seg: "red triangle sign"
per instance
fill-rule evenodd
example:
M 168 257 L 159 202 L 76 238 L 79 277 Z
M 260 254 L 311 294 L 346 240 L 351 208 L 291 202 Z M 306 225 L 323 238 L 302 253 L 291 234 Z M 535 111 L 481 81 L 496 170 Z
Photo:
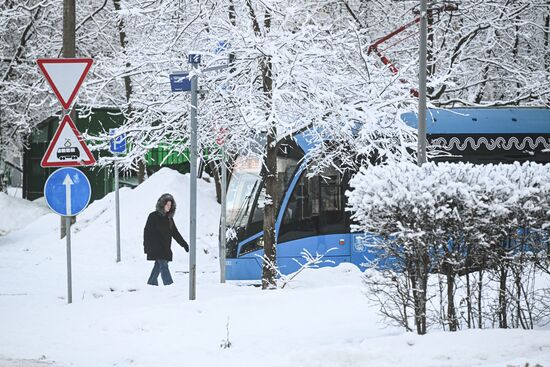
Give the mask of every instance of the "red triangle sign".
M 41 162 L 41 167 L 58 167 L 94 165 L 96 161 L 70 117 L 66 115 L 59 126 Z
M 68 110 L 72 104 L 84 80 L 90 69 L 93 62 L 92 58 L 68 58 L 64 59 L 37 59 L 38 65 L 55 94 L 65 110 Z

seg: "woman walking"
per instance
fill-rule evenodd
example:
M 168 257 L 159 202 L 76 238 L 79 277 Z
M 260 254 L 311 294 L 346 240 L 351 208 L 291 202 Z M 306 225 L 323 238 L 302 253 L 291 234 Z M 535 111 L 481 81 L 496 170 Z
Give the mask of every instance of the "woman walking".
M 174 222 L 173 218 L 176 208 L 176 203 L 172 195 L 168 194 L 163 194 L 158 200 L 156 206 L 156 210 L 149 214 L 144 230 L 144 251 L 147 255 L 147 260 L 155 262 L 149 278 L 147 284 L 157 286 L 159 273 L 165 286 L 173 283 L 167 262 L 172 261 L 173 256 L 171 248 L 172 237 L 189 253 L 189 249 L 188 245 L 179 232 Z

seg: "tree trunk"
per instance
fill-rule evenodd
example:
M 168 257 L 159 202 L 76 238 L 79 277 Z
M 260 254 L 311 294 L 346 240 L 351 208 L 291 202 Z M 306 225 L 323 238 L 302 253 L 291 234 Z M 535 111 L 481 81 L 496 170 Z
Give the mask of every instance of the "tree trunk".
M 478 326 L 481 330 L 483 328 L 482 309 L 482 299 L 483 279 L 483 270 L 479 270 L 478 289 L 477 305 L 478 307 Z
M 121 17 L 117 23 L 117 27 L 119 35 L 119 39 L 123 55 L 126 60 L 126 65 L 125 63 L 126 70 L 129 70 L 131 65 L 128 59 L 126 48 L 127 48 L 127 35 L 126 35 L 124 22 Z M 126 75 L 123 77 L 124 81 L 126 102 L 127 104 L 125 114 L 125 120 L 131 117 L 133 110 L 131 103 L 131 99 L 133 91 L 131 79 L 129 75 Z M 144 182 L 145 178 L 145 164 L 141 159 L 138 163 L 138 183 L 140 184 Z M 120 12 L 121 8 L 120 4 L 120 0 L 113 0 L 113 5 L 116 11 Z
M 421 304 L 421 324 L 422 326 L 421 331 L 421 335 L 427 334 L 427 316 L 426 312 L 427 308 L 427 297 L 429 270 L 429 265 L 430 261 L 429 256 L 425 250 L 422 255 L 422 270 L 421 279 L 422 283 Z
M 544 66 L 546 73 L 550 72 L 550 1 L 547 1 L 547 11 L 544 22 L 544 49 L 543 47 L 544 53 Z M 550 98 L 546 98 L 547 103 L 550 103 Z M 550 258 L 550 251 L 548 255 Z
M 454 301 L 454 290 L 455 276 L 451 270 L 447 273 L 447 297 L 448 303 L 447 314 L 449 325 L 449 331 L 457 331 L 458 327 L 458 323 Z
M 545 18 L 544 37 L 544 49 L 546 50 L 545 55 L 545 69 L 546 71 L 550 71 L 550 46 L 549 48 L 550 40 L 550 13 L 548 14 L 547 14 Z
M 266 110 L 268 114 L 267 118 L 269 119 L 267 135 L 265 167 L 266 169 L 265 183 L 266 191 L 266 202 L 264 208 L 264 222 L 263 226 L 264 234 L 264 252 L 265 260 L 263 264 L 262 279 L 262 289 L 270 288 L 276 285 L 276 244 L 275 221 L 277 210 L 278 195 L 276 190 L 277 186 L 277 131 L 275 122 L 271 120 L 270 114 L 273 107 L 272 102 L 272 92 L 273 88 L 272 71 L 272 64 L 270 56 L 265 56 L 262 65 L 262 79 L 263 91 L 266 101 Z M 265 32 L 268 33 L 271 25 L 271 16 L 268 8 L 266 11 L 264 21 Z
M 514 62 L 516 63 L 518 62 L 517 57 L 518 59 L 519 49 L 519 42 L 520 42 L 519 38 L 520 30 L 519 25 L 516 24 L 515 29 L 515 36 L 513 48 L 512 54 L 513 52 Z M 516 84 L 516 98 L 519 98 L 521 94 L 521 85 L 518 81 Z M 515 104 L 519 105 L 520 101 L 518 100 Z M 516 17 L 517 21 L 519 22 L 520 18 Z
M 466 294 L 467 310 L 467 325 L 469 329 L 472 328 L 472 307 L 470 277 L 469 270 L 466 274 L 466 288 L 467 296 Z
M 211 161 L 209 164 L 215 182 L 216 192 L 216 197 L 217 203 L 221 204 L 221 180 L 218 167 L 215 163 L 216 162 Z M 223 164 L 223 163 L 224 162 L 220 163 Z
M 517 319 L 516 324 L 516 328 L 518 328 L 520 324 L 523 329 L 527 329 L 527 325 L 524 320 L 524 316 L 522 307 L 521 303 L 522 293 L 522 287 L 521 285 L 522 281 L 521 270 L 517 268 L 514 272 L 514 279 L 516 290 L 516 315 Z
M 427 330 L 426 312 L 427 296 L 427 286 L 428 276 L 427 272 L 428 268 L 426 256 L 415 251 L 414 257 L 411 261 L 411 266 L 408 271 L 409 273 L 411 284 L 413 291 L 413 299 L 415 311 L 415 323 L 418 335 L 424 335 Z
M 427 16 L 427 75 L 427 79 L 428 85 L 430 79 L 434 76 L 435 72 L 434 47 L 434 33 L 433 22 L 434 24 L 433 15 L 433 11 L 428 9 Z M 433 87 L 428 87 L 428 96 L 433 95 Z
M 264 233 L 264 250 L 265 260 L 263 264 L 262 281 L 262 289 L 264 289 L 275 286 L 276 270 L 276 252 L 275 221 L 277 196 L 276 187 L 277 174 L 276 169 L 276 131 L 274 126 L 268 131 L 267 142 L 267 149 L 265 162 L 266 172 L 265 182 L 266 192 L 266 203 L 264 207 L 264 223 L 263 227 Z
M 506 285 L 507 281 L 507 270 L 504 263 L 502 264 L 500 270 L 499 292 L 498 299 L 498 306 L 499 328 L 508 328 L 507 317 L 507 300 L 506 293 L 507 289 Z
M 264 259 L 262 269 L 262 290 L 276 286 L 276 245 L 275 218 L 277 210 L 277 194 L 276 190 L 277 170 L 277 131 L 275 123 L 271 119 L 273 83 L 272 76 L 272 63 L 270 55 L 265 55 L 261 61 L 262 86 L 265 103 L 266 118 L 268 122 L 265 157 L 265 179 L 266 201 L 264 205 L 263 231 Z M 261 29 L 252 4 L 252 0 L 246 0 L 246 4 L 251 19 L 254 32 L 257 37 L 263 37 Z M 266 8 L 264 20 L 264 33 L 268 34 L 271 27 L 271 16 L 269 8 Z M 234 21 L 234 9 L 233 4 L 231 1 L 229 11 L 230 21 Z

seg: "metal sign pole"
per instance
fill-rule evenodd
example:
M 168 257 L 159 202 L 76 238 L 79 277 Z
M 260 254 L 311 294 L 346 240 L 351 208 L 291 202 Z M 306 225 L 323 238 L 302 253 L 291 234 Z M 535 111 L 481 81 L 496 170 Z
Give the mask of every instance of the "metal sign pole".
M 190 163 L 190 246 L 189 269 L 189 300 L 196 300 L 196 203 L 197 169 L 197 90 L 198 78 L 196 74 L 191 78 L 191 109 L 190 114 L 191 130 Z M 192 64 L 193 69 L 197 70 L 197 63 Z
M 66 229 L 66 237 L 67 259 L 67 279 L 68 303 L 71 304 L 72 302 L 72 282 L 71 259 L 71 229 L 70 231 L 71 223 L 71 219 L 70 215 L 65 217 Z
M 91 195 L 91 187 L 88 178 L 78 169 L 71 167 L 66 167 L 58 169 L 49 175 L 44 186 L 44 195 L 47 204 L 51 210 L 60 215 L 60 219 L 64 226 L 64 234 L 66 238 L 67 272 L 67 299 L 69 304 L 72 303 L 72 273 L 71 250 L 71 220 L 86 208 L 89 202 Z
M 222 145 L 221 152 L 222 150 L 222 176 L 221 199 L 221 222 L 220 245 L 220 279 L 221 283 L 225 283 L 226 278 L 225 269 L 226 243 L 226 197 L 227 175 L 227 170 L 225 164 L 225 151 Z
M 117 255 L 116 262 L 121 262 L 121 257 L 120 234 L 120 221 L 119 198 L 119 175 L 117 162 L 116 157 L 114 163 L 115 186 L 115 196 L 116 218 L 116 235 Z

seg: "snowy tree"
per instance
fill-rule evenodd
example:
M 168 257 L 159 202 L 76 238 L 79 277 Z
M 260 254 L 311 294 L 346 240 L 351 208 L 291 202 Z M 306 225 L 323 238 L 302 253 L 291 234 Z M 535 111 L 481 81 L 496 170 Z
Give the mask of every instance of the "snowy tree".
M 428 97 L 433 104 L 443 106 L 468 105 L 499 105 L 522 104 L 548 105 L 550 89 L 549 68 L 549 26 L 550 6 L 547 1 L 541 0 L 522 2 L 503 0 L 484 2 L 468 0 L 464 1 L 431 1 L 428 12 Z M 388 1 L 358 1 L 356 16 L 369 26 L 369 31 L 373 38 L 383 37 L 418 16 L 418 1 Z M 399 75 L 414 87 L 416 79 L 415 60 L 418 56 L 417 26 L 411 26 L 380 46 L 378 51 L 389 59 L 394 67 L 399 70 Z
M 426 333 L 428 314 L 439 312 L 427 309 L 426 302 L 437 295 L 429 281 L 433 274 L 444 275 L 442 282 L 446 288 L 446 301 L 440 296 L 441 304 L 448 306 L 445 314 L 440 317 L 451 331 L 459 328 L 459 313 L 454 300 L 460 276 L 466 279 L 465 295 L 467 327 L 473 327 L 474 320 L 472 288 L 469 283 L 470 276 L 478 272 L 477 314 L 479 328 L 484 326 L 483 317 L 496 318 L 499 328 L 515 327 L 532 328 L 540 314 L 535 303 L 546 290 L 535 285 L 535 272 L 548 274 L 548 212 L 550 208 L 550 170 L 543 165 L 530 163 L 506 165 L 475 165 L 469 164 L 429 163 L 420 167 L 407 163 L 364 168 L 351 182 L 353 188 L 349 202 L 360 230 L 375 235 L 372 247 L 381 261 L 376 264 L 384 276 L 382 282 L 377 274 L 367 273 L 365 281 L 383 306 L 381 310 L 383 314 L 409 329 L 407 309 L 412 308 L 418 333 Z M 488 309 L 482 309 L 482 297 L 488 298 L 482 288 L 487 284 L 494 300 Z M 484 272 L 489 273 L 488 280 L 481 279 Z

